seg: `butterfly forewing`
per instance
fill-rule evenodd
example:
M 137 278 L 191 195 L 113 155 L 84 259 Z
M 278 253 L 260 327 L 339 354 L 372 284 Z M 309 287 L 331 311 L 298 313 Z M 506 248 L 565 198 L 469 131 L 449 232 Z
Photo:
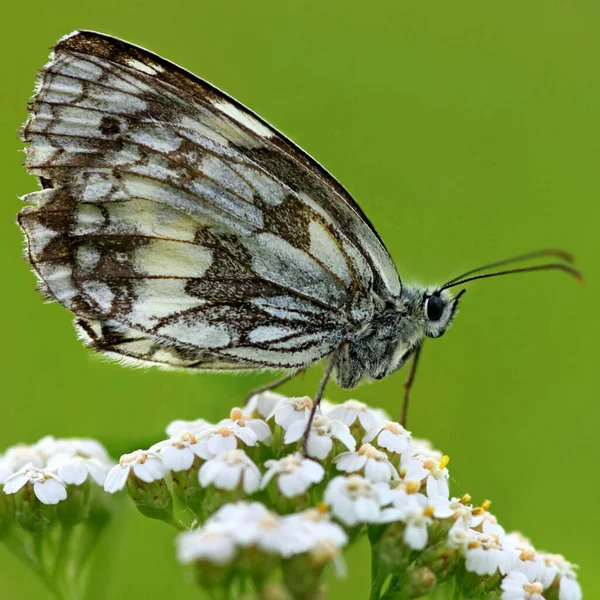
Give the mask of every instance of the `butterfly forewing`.
M 400 293 L 400 282 L 385 248 L 349 195 L 326 171 L 261 119 L 215 88 L 156 55 L 111 37 L 81 31 L 60 41 L 49 64 L 43 69 L 23 136 L 28 143 L 27 168 L 39 177 L 44 189 L 24 198 L 35 205 L 22 210 L 19 220 L 28 238 L 28 256 L 48 294 L 76 314 L 80 331 L 98 350 L 143 361 L 188 368 L 301 367 L 330 354 L 351 323 L 364 323 L 372 313 L 371 290 L 385 297 Z

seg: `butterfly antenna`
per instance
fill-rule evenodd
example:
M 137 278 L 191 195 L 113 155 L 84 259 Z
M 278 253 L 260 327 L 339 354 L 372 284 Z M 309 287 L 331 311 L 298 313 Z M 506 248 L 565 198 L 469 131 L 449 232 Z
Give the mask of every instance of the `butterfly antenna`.
M 551 248 L 549 249 L 544 249 L 527 253 L 481 266 L 463 273 L 447 282 L 446 285 L 452 284 L 470 275 L 493 268 L 541 257 L 545 257 L 550 256 L 561 259 L 568 263 L 574 263 L 574 258 L 572 254 L 564 250 Z
M 472 281 L 476 280 L 512 274 L 548 270 L 560 270 L 565 272 L 576 278 L 581 284 L 583 281 L 583 276 L 581 272 L 573 267 L 562 263 L 548 263 L 546 264 L 495 272 L 477 275 L 458 280 L 452 280 L 444 285 L 440 291 L 446 289 Z

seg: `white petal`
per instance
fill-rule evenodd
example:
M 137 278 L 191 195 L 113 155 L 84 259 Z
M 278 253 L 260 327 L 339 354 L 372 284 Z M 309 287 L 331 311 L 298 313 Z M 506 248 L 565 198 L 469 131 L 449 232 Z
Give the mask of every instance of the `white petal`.
M 214 482 L 215 479 L 219 473 L 223 465 L 220 461 L 213 459 L 208 461 L 202 465 L 199 471 L 199 482 L 202 487 L 206 487 Z
M 334 428 L 333 432 L 333 436 L 342 442 L 350 451 L 354 451 L 356 447 L 356 441 L 347 428 L 345 429 L 340 429 Z
M 582 600 L 582 591 L 580 586 L 576 579 L 563 575 L 560 580 L 559 589 L 559 600 Z
M 28 482 L 29 478 L 27 474 L 23 472 L 19 472 L 14 474 L 7 478 L 4 484 L 4 492 L 7 494 L 11 494 L 16 492 L 24 486 Z
M 381 420 L 373 411 L 369 410 L 367 411 L 360 411 L 358 414 L 359 421 L 365 432 L 370 431 L 378 425 Z
M 286 431 L 284 438 L 284 443 L 288 444 L 296 442 L 301 439 L 304 433 L 306 426 L 305 420 L 299 421 L 298 420 L 291 423 L 291 424 Z
M 366 464 L 364 473 L 366 478 L 375 483 L 388 481 L 392 478 L 394 471 L 393 467 L 386 462 L 373 460 L 368 460 Z
M 189 470 L 194 462 L 195 455 L 190 448 L 183 448 L 179 449 L 172 446 L 168 446 L 162 450 L 161 455 L 164 466 L 168 469 L 175 472 Z
M 67 495 L 66 489 L 64 485 L 54 479 L 48 479 L 43 482 L 36 482 L 33 487 L 35 495 L 42 503 L 50 505 L 56 504 L 62 500 L 66 499 Z
M 302 474 L 302 476 L 312 483 L 317 483 L 321 482 L 325 474 L 325 470 L 321 464 L 314 461 L 304 459 L 299 469 Z
M 237 448 L 237 438 L 233 435 L 223 436 L 219 434 L 213 434 L 208 441 L 207 446 L 208 453 L 213 456 L 217 456 L 220 454 Z
M 234 490 L 240 483 L 241 478 L 243 474 L 243 469 L 241 465 L 223 465 L 214 482 L 215 486 L 220 489 L 224 489 L 228 491 Z
M 166 473 L 165 468 L 160 458 L 152 457 L 148 457 L 144 463 L 138 463 L 133 465 L 133 471 L 135 476 L 141 480 L 148 483 L 158 480 L 163 479 Z
M 103 486 L 105 482 L 107 475 L 107 467 L 102 464 L 101 462 L 96 459 L 89 459 L 87 462 L 87 468 L 90 475 L 97 485 Z
M 257 437 L 258 441 L 266 442 L 270 439 L 272 435 L 269 426 L 265 421 L 258 419 L 253 419 L 249 421 L 247 426 L 254 432 Z
M 409 523 L 406 526 L 403 537 L 408 546 L 415 550 L 422 550 L 426 546 L 428 539 L 428 533 L 426 525 L 417 525 Z
M 347 472 L 353 472 L 360 471 L 365 465 L 367 461 L 366 456 L 353 452 L 345 452 L 337 456 L 334 461 L 339 470 Z
M 125 487 L 128 476 L 130 472 L 130 466 L 122 467 L 119 465 L 115 465 L 107 474 L 104 484 L 105 491 L 109 493 L 115 493 L 121 490 Z
M 258 439 L 257 435 L 255 431 L 248 427 L 239 427 L 236 432 L 236 436 L 244 443 L 249 446 L 253 446 L 257 445 Z
M 58 475 L 65 483 L 69 484 L 80 485 L 87 479 L 88 471 L 85 465 L 80 462 L 72 462 L 64 465 L 58 469 Z
M 390 431 L 384 428 L 379 435 L 377 441 L 378 445 L 392 452 L 399 454 L 405 451 L 408 444 L 408 442 L 405 436 L 401 434 L 394 434 Z
M 243 477 L 243 488 L 245 493 L 250 494 L 254 493 L 259 489 L 260 485 L 260 472 L 257 468 L 253 468 L 249 466 L 249 467 L 244 470 Z
M 278 478 L 278 487 L 282 494 L 287 498 L 291 498 L 300 494 L 303 494 L 311 484 L 305 480 L 297 473 L 283 474 Z
M 427 492 L 428 497 L 439 497 L 447 499 L 449 496 L 449 490 L 448 481 L 444 478 L 436 479 L 432 476 L 428 476 L 426 484 Z
M 366 522 L 377 522 L 379 515 L 379 505 L 374 500 L 367 498 L 359 498 L 354 501 L 354 511 L 359 521 Z
M 317 435 L 311 432 L 309 435 L 307 446 L 307 452 L 309 456 L 319 459 L 325 459 L 331 451 L 333 444 L 332 440 L 328 437 Z

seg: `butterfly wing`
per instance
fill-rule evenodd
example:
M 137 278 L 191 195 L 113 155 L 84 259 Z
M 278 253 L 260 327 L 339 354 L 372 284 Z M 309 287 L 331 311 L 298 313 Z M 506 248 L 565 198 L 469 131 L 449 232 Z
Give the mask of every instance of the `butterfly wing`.
M 28 239 L 28 257 L 48 294 L 77 315 L 79 328 L 86 340 L 106 353 L 172 366 L 212 368 L 296 367 L 309 364 L 330 353 L 351 322 L 361 323 L 369 317 L 371 289 L 390 295 L 399 294 L 400 284 L 388 254 L 357 205 L 329 174 L 261 119 L 215 88 L 159 57 L 120 40 L 92 32 L 78 32 L 58 42 L 50 63 L 43 69 L 23 136 L 28 143 L 26 166 L 40 178 L 43 189 L 24 198 L 35 205 L 22 210 L 19 219 Z

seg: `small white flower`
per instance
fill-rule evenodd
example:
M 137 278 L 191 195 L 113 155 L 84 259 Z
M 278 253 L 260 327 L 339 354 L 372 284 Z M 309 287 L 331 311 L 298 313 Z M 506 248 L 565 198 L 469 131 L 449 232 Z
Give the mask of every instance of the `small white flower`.
M 165 431 L 169 437 L 173 437 L 185 432 L 190 432 L 197 434 L 213 425 L 204 419 L 200 418 L 195 420 L 175 420 L 168 424 Z
M 41 442 L 45 442 L 46 438 L 44 438 L 34 445 L 18 444 L 7 449 L 4 454 L 2 459 L 4 472 L 10 474 L 15 473 L 23 467 L 27 465 L 31 465 L 35 468 L 42 469 L 45 465 L 48 458 L 48 455 L 41 446 Z
M 406 525 L 403 535 L 404 542 L 411 548 L 415 550 L 423 550 L 427 544 L 428 538 L 428 526 L 433 523 L 432 515 L 434 509 L 422 505 L 418 498 L 419 494 L 412 494 L 407 496 L 405 501 L 399 510 L 399 517 Z
M 356 441 L 352 436 L 348 427 L 339 421 L 333 421 L 324 415 L 316 414 L 313 419 L 307 442 L 307 451 L 309 456 L 318 459 L 323 459 L 327 457 L 333 448 L 333 440 L 336 439 L 343 443 L 349 450 L 354 451 L 356 445 Z M 305 429 L 308 423 L 309 416 L 308 412 L 302 421 L 298 420 L 294 421 L 288 428 L 285 434 L 284 441 L 285 444 L 295 443 L 303 437 Z
M 496 537 L 469 529 L 452 528 L 449 534 L 449 540 L 455 546 L 461 548 L 466 558 L 466 569 L 479 575 L 492 575 L 498 571 L 503 575 L 513 570 L 519 559 L 519 552 L 510 544 L 503 545 Z
M 250 494 L 255 492 L 259 489 L 260 481 L 260 471 L 253 461 L 249 458 L 243 450 L 232 450 L 222 453 L 203 464 L 199 472 L 199 481 L 202 486 L 206 487 L 212 484 L 217 488 L 231 491 L 239 487 L 243 489 L 245 493 Z
M 243 409 L 243 414 L 252 414 L 256 413 L 266 419 L 270 417 L 271 413 L 278 403 L 287 399 L 285 396 L 269 391 L 265 391 L 251 397 L 246 405 Z
M 363 444 L 357 452 L 348 452 L 342 453 L 335 458 L 334 462 L 339 470 L 347 472 L 362 472 L 366 478 L 374 482 L 388 482 L 393 479 L 398 479 L 399 477 L 395 468 L 388 459 L 386 454 L 378 450 L 370 444 Z
M 92 457 L 87 457 L 65 453 L 58 453 L 50 457 L 47 466 L 47 470 L 56 472 L 60 479 L 67 484 L 81 485 L 90 477 L 97 485 L 104 486 L 107 474 L 111 466 L 107 461 Z
M 48 457 L 51 457 L 58 454 L 64 454 L 72 456 L 80 456 L 86 458 L 94 458 L 107 464 L 111 463 L 108 453 L 102 444 L 96 440 L 89 438 L 61 438 L 57 439 L 50 436 L 46 436 L 37 442 L 35 446 Z
M 272 459 L 265 462 L 265 466 L 268 470 L 263 477 L 261 484 L 261 489 L 265 488 L 273 477 L 276 477 L 278 489 L 287 499 L 304 493 L 314 484 L 319 483 L 323 479 L 325 472 L 324 468 L 318 463 L 310 459 L 304 457 L 299 453 L 289 455 L 277 460 Z
M 353 474 L 348 476 L 338 476 L 330 481 L 325 491 L 324 500 L 330 506 L 332 514 L 349 527 L 362 523 L 376 523 L 382 520 L 382 512 L 381 508 L 383 501 L 377 486 L 362 476 Z
M 241 427 L 248 427 L 255 433 L 258 441 L 268 444 L 271 441 L 272 437 L 271 431 L 268 425 L 264 420 L 252 417 L 250 413 L 245 413 L 239 408 L 235 408 L 231 410 L 229 419 L 222 420 L 218 425 L 228 425 L 235 424 Z
M 558 575 L 560 577 L 559 586 L 559 600 L 581 600 L 582 596 L 582 592 L 576 577 L 576 566 L 567 561 L 562 555 L 556 554 L 550 554 L 541 552 L 537 554 L 542 559 L 542 572 L 539 579 L 544 583 L 545 587 L 549 586 L 555 579 Z
M 378 423 L 367 432 L 363 439 L 363 443 L 367 443 L 372 441 L 376 438 L 377 445 L 393 453 L 400 454 L 404 453 L 407 449 L 411 440 L 411 434 L 407 431 L 398 423 L 391 421 L 384 421 Z
M 531 545 L 530 541 L 517 532 L 511 532 L 505 536 L 504 541 L 513 545 L 519 554 L 519 559 L 515 565 L 514 570 L 525 574 L 529 581 L 541 581 L 544 587 L 548 587 L 554 579 L 555 573 L 551 571 L 549 581 L 542 581 L 544 573 L 544 565 L 535 548 Z
M 335 405 L 328 411 L 322 410 L 330 419 L 342 421 L 346 426 L 351 427 L 357 419 L 365 432 L 369 432 L 379 425 L 383 420 L 381 412 L 371 408 L 365 404 L 356 400 L 350 399 L 339 405 Z
M 512 571 L 502 580 L 501 587 L 502 591 L 501 600 L 544 600 L 542 593 L 544 588 L 540 582 L 531 582 L 524 573 L 517 571 Z
M 278 515 L 270 511 L 262 504 L 258 502 L 250 502 L 240 501 L 235 503 L 227 504 L 222 507 L 209 518 L 204 528 L 209 529 L 215 527 L 222 531 L 226 531 L 239 547 L 253 546 L 268 552 L 281 553 L 282 545 L 287 544 L 286 536 L 281 529 L 281 521 Z
M 240 442 L 248 446 L 256 446 L 258 443 L 258 438 L 255 432 L 249 427 L 230 422 L 229 424 L 222 424 L 209 427 L 200 432 L 196 437 L 198 444 L 197 455 L 204 459 L 209 459 L 219 455 L 221 453 L 237 449 Z
M 309 415 L 313 405 L 312 399 L 307 396 L 294 398 L 284 398 L 277 403 L 268 416 L 267 421 L 274 417 L 275 423 L 280 426 L 286 431 L 293 423 L 300 422 L 305 422 Z
M 182 431 L 169 439 L 157 443 L 150 447 L 149 451 L 158 453 L 162 459 L 165 468 L 173 472 L 184 471 L 191 468 L 196 456 L 200 456 L 202 453 L 196 435 L 190 431 Z
M 34 493 L 38 500 L 44 504 L 52 505 L 66 499 L 67 495 L 65 483 L 55 474 L 47 470 L 36 468 L 29 464 L 7 478 L 4 484 L 4 492 L 7 494 L 12 494 L 17 492 L 28 483 L 32 483 Z
M 109 493 L 115 493 L 125 487 L 127 480 L 131 473 L 139 479 L 147 483 L 163 479 L 168 472 L 164 465 L 160 456 L 154 452 L 148 451 L 138 450 L 133 453 L 122 455 L 118 464 L 113 467 L 108 473 L 104 485 L 104 489 Z
M 235 542 L 230 536 L 227 531 L 222 531 L 215 527 L 209 529 L 186 532 L 180 534 L 177 538 L 177 553 L 178 559 L 181 563 L 186 564 L 198 561 L 216 564 L 223 565 L 231 561 L 237 553 L 237 548 Z
M 562 574 L 559 585 L 559 600 L 582 600 L 582 590 L 574 574 Z
M 327 512 L 316 508 L 312 508 L 302 512 L 288 515 L 281 518 L 281 528 L 283 535 L 281 552 L 283 556 L 289 556 L 310 551 L 320 542 L 327 542 L 340 549 L 348 543 L 348 536 L 338 524 L 332 522 Z
M 446 467 L 449 461 L 449 456 L 444 456 L 418 454 L 412 457 L 405 463 L 401 467 L 404 480 L 426 481 L 427 496 L 439 496 L 448 500 L 449 494 L 449 487 L 448 483 L 449 475 L 448 470 Z

